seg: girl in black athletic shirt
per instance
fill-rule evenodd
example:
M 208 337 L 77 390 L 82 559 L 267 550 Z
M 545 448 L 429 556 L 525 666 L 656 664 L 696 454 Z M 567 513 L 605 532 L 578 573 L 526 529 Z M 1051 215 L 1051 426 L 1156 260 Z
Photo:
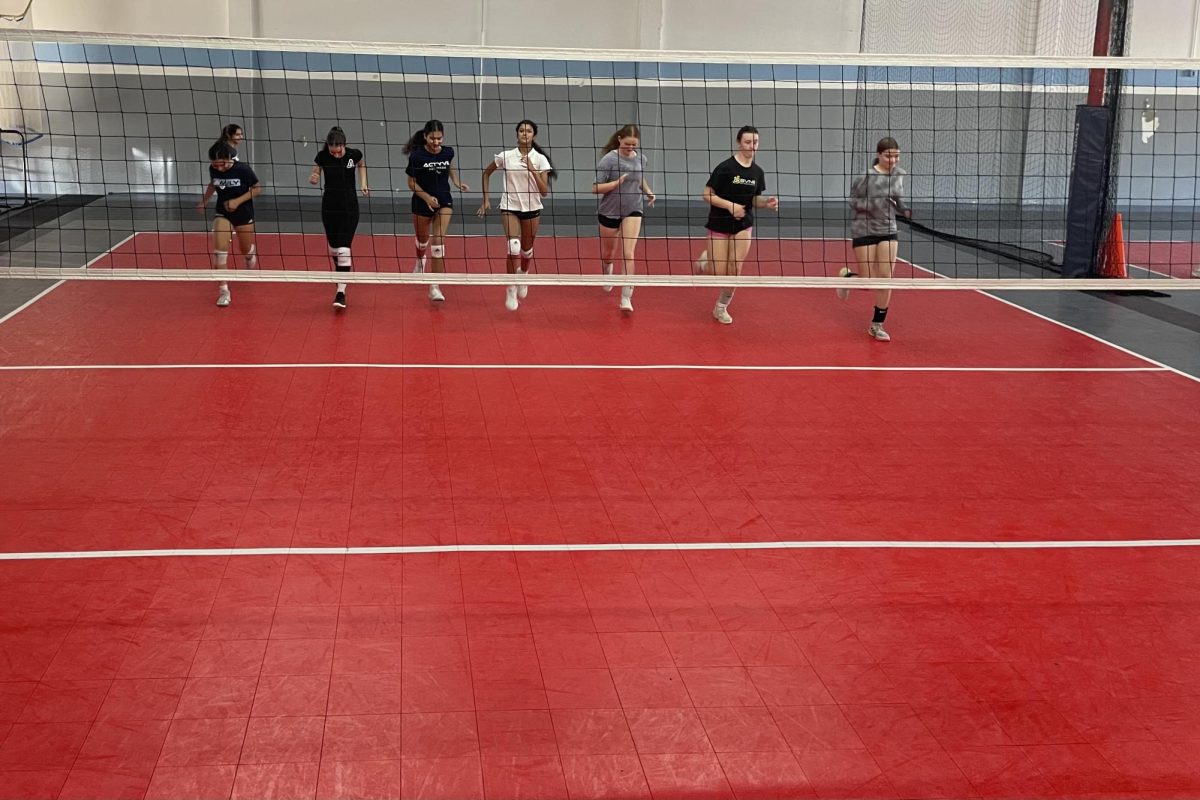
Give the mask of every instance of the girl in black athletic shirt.
M 321 215 L 331 258 L 337 271 L 351 271 L 351 246 L 359 221 L 359 210 L 356 190 L 368 197 L 367 173 L 362 151 L 348 147 L 346 137 L 341 128 L 334 126 L 327 135 L 325 145 L 316 155 L 309 183 L 318 186 L 323 172 L 324 180 Z M 346 283 L 338 283 L 333 304 L 337 308 L 346 308 Z
M 215 193 L 217 198 L 213 227 L 213 263 L 216 269 L 222 270 L 227 268 L 229 246 L 235 232 L 247 269 L 254 269 L 257 264 L 255 248 L 254 208 L 253 199 L 262 192 L 257 176 L 245 162 L 235 160 L 233 149 L 228 143 L 219 141 L 209 149 L 210 165 L 209 169 L 210 181 L 197 207 L 199 213 L 204 213 L 209 198 Z M 227 282 L 221 281 L 216 305 L 223 307 L 230 305 L 231 297 Z
M 702 197 L 711 207 L 706 227 L 708 231 L 708 246 L 696 264 L 699 271 L 720 276 L 739 275 L 751 246 L 755 208 L 778 209 L 778 199 L 764 195 L 767 182 L 763 170 L 753 162 L 759 145 L 759 132 L 752 126 L 742 126 L 737 135 L 738 151 L 731 157 L 717 165 L 706 184 Z M 732 319 L 727 310 L 735 289 L 724 289 L 713 309 L 713 319 L 723 324 L 730 324 Z

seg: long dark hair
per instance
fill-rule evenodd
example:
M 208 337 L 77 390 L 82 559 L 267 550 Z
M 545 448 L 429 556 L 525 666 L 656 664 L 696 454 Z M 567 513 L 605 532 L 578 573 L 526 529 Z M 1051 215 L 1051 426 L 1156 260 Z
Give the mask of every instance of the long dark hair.
M 549 181 L 553 181 L 557 176 L 557 172 L 554 167 L 548 151 L 542 147 L 534 140 L 530 143 L 534 150 L 545 157 L 550 165 L 550 169 L 547 176 Z M 524 124 L 530 126 L 535 138 L 538 132 L 538 127 L 536 123 L 528 119 L 523 119 L 516 126 L 517 133 Z
M 626 138 L 631 136 L 636 137 L 640 140 L 640 131 L 637 125 L 631 123 L 622 127 L 612 134 L 601 151 L 602 156 L 618 148 L 620 139 Z
M 403 153 L 408 154 L 425 145 L 425 138 L 427 134 L 435 132 L 444 132 L 444 127 L 441 121 L 433 119 L 426 122 L 423 128 L 415 132 L 406 143 L 403 148 Z
M 230 123 L 223 126 L 220 136 L 219 141 L 225 142 L 229 142 L 236 133 L 240 131 L 244 131 L 241 125 L 234 123 Z
M 876 149 L 877 156 L 883 153 L 888 150 L 893 149 L 899 150 L 900 148 L 897 140 L 892 137 L 888 136 L 880 139 L 877 144 Z M 879 162 L 878 156 L 873 161 L 873 165 L 877 165 Z
M 326 149 L 335 146 L 345 146 L 347 143 L 347 139 L 343 130 L 339 126 L 334 126 L 329 131 L 325 139 L 325 143 Z

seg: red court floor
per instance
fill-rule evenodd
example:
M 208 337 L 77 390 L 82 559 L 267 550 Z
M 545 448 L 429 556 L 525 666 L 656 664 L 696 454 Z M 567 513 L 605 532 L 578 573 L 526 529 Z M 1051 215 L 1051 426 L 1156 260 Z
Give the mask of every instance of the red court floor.
M 517 313 L 504 310 L 502 287 L 446 286 L 447 303 L 432 307 L 419 286 L 351 286 L 347 311 L 334 313 L 327 284 L 234 284 L 232 306 L 217 309 L 211 284 L 68 282 L 0 325 L 0 763 L 0 797 L 135 798 L 1171 798 L 1200 796 L 1199 618 L 1200 429 L 1190 420 L 1200 394 L 1197 382 L 976 292 L 896 292 L 886 345 L 869 340 L 870 292 L 840 302 L 827 290 L 739 290 L 726 327 L 709 317 L 715 289 L 638 289 L 628 318 L 598 287 L 534 287 Z M 235 548 L 208 554 L 78 558 L 79 551 L 186 551 Z M 1190 540 L 1171 547 L 1131 546 L 1160 539 Z
M 1191 271 L 1200 265 L 1200 242 L 1186 241 L 1144 241 L 1134 240 L 1126 243 L 1126 258 L 1130 265 L 1141 267 L 1154 272 L 1173 277 L 1187 279 L 1191 278 Z

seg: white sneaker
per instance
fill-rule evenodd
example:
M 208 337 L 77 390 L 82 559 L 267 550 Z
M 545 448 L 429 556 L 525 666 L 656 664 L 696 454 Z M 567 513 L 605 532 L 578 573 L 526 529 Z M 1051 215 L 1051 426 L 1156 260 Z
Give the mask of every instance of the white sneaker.
M 704 251 L 697 260 L 693 263 L 693 269 L 696 274 L 711 274 L 710 264 L 707 251 Z
M 225 307 L 230 305 L 231 299 L 230 291 L 228 287 L 220 287 L 217 300 L 216 305 L 220 307 Z
M 438 302 L 446 300 L 438 285 L 434 284 L 429 287 L 429 300 Z
M 510 311 L 516 311 L 518 308 L 518 287 L 515 285 L 510 285 L 506 287 L 506 294 L 505 307 Z
M 526 299 L 528 292 L 528 285 L 524 284 L 517 285 L 517 297 L 521 299 Z M 523 275 L 527 274 L 527 272 L 518 270 L 517 275 Z
M 417 259 L 414 265 L 413 269 L 413 273 L 418 273 L 416 274 L 424 273 L 425 269 L 425 264 L 424 259 Z
M 883 342 L 889 342 L 891 339 L 890 335 L 885 331 L 881 323 L 872 323 L 869 329 L 869 335 L 876 340 Z
M 633 308 L 631 300 L 633 287 L 625 286 L 622 289 L 619 305 L 619 310 L 625 313 L 629 313 L 633 311 Z
M 602 268 L 604 275 L 613 275 L 613 264 L 604 264 Z M 602 286 L 605 292 L 611 292 L 614 287 L 610 284 Z
M 845 300 L 849 297 L 850 289 L 840 287 L 836 289 L 837 298 L 841 300 Z M 842 278 L 852 277 L 855 273 L 848 267 L 844 267 L 839 270 L 838 276 Z
M 1196 278 L 1200 278 L 1200 265 L 1197 265 L 1192 268 L 1191 272 L 1191 276 Z
M 733 320 L 729 314 L 726 306 L 717 303 L 713 309 L 713 316 L 716 321 L 722 324 L 731 324 Z

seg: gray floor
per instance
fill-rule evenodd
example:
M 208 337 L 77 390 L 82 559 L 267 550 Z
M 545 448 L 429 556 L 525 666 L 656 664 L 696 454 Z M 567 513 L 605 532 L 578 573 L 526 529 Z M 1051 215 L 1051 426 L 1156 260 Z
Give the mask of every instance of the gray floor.
M 1000 298 L 1200 379 L 1200 291 L 1179 291 L 1161 297 L 1073 291 L 1011 291 L 996 293 Z M 205 231 L 209 223 L 191 208 L 194 198 L 112 197 L 65 214 L 30 231 L 11 234 L 15 228 L 0 216 L 0 249 L 0 265 L 82 267 L 136 231 Z M 1047 269 L 1006 261 L 981 251 L 906 231 L 901 236 L 900 257 L 947 276 L 1039 279 L 1058 276 Z M 785 210 L 778 216 L 762 214 L 755 231 L 759 241 L 776 237 L 846 238 L 844 209 L 803 205 Z M 319 206 L 311 200 L 285 198 L 256 202 L 260 231 L 320 232 Z M 700 236 L 704 211 L 698 203 L 666 202 L 648 214 L 643 231 L 648 236 Z M 559 199 L 544 216 L 540 236 L 595 236 L 594 200 L 581 198 L 574 202 Z M 359 234 L 412 235 L 406 198 L 373 198 L 363 204 Z M 0 318 L 52 285 L 46 282 L 5 279 L 0 280 Z M 476 198 L 461 200 L 452 232 L 479 235 L 497 235 L 498 225 L 494 214 L 485 222 L 474 217 Z M 1129 239 L 1148 233 L 1163 239 L 1161 225 L 1134 219 L 1128 228 Z M 839 264 L 805 264 L 806 275 L 834 275 Z

